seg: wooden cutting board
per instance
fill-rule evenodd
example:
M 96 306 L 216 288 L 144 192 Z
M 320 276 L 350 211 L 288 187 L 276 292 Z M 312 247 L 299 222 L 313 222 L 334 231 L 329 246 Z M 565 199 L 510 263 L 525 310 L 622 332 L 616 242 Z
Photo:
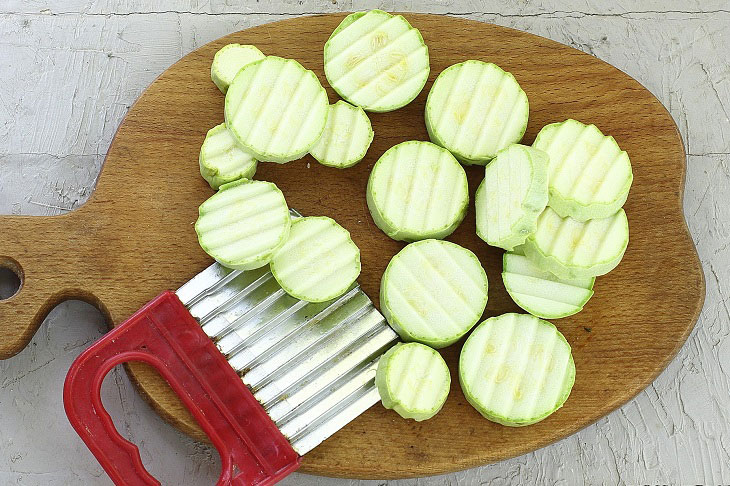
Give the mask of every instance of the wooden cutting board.
M 539 424 L 522 428 L 503 427 L 483 419 L 465 400 L 458 384 L 456 365 L 461 342 L 442 351 L 452 370 L 452 388 L 446 405 L 437 417 L 421 423 L 405 420 L 377 405 L 304 457 L 302 472 L 359 478 L 387 478 L 429 475 L 467 468 L 526 453 L 576 432 L 633 398 L 662 371 L 685 341 L 701 310 L 705 292 L 702 270 L 681 210 L 686 158 L 681 139 L 671 116 L 651 93 L 627 75 L 596 58 L 544 38 L 498 26 L 442 16 L 407 14 L 408 20 L 422 32 L 431 54 L 431 75 L 423 92 L 410 105 L 391 113 L 370 115 L 376 137 L 364 161 L 346 171 L 323 167 L 310 157 L 284 165 L 261 163 L 255 178 L 276 182 L 292 206 L 307 215 L 328 215 L 347 228 L 362 251 L 362 288 L 377 302 L 380 277 L 389 260 L 404 244 L 389 239 L 375 227 L 365 204 L 365 186 L 372 165 L 387 148 L 404 140 L 428 140 L 423 118 L 425 98 L 435 77 L 447 66 L 470 58 L 494 62 L 515 75 L 529 97 L 531 112 L 524 143 L 531 143 L 541 126 L 571 117 L 594 124 L 615 138 L 631 157 L 635 178 L 626 208 L 630 223 L 630 245 L 618 269 L 596 280 L 595 295 L 579 315 L 554 321 L 573 347 L 577 373 L 574 390 L 563 408 Z M 234 33 L 192 52 L 162 74 L 131 108 L 114 139 L 92 198 L 76 211 L 57 217 L 0 216 L 0 263 L 23 275 L 21 291 L 0 304 L 0 357 L 7 358 L 22 350 L 52 307 L 66 299 L 82 299 L 95 305 L 116 325 L 163 290 L 175 289 L 212 262 L 198 246 L 193 227 L 198 205 L 213 193 L 198 173 L 198 151 L 207 130 L 223 120 L 223 97 L 209 79 L 209 66 L 216 50 L 231 42 L 256 44 L 264 53 L 294 58 L 318 74 L 333 103 L 337 98 L 323 75 L 322 45 L 344 15 L 327 15 L 286 20 Z M 484 317 L 518 310 L 504 290 L 500 276 L 502 250 L 488 247 L 476 237 L 473 206 L 463 223 L 449 239 L 471 249 L 479 256 L 490 278 L 489 303 Z M 168 421 L 195 438 L 203 439 L 199 427 L 156 373 L 142 365 L 130 365 L 130 375 L 150 404 Z M 471 197 L 484 174 L 480 167 L 467 167 Z

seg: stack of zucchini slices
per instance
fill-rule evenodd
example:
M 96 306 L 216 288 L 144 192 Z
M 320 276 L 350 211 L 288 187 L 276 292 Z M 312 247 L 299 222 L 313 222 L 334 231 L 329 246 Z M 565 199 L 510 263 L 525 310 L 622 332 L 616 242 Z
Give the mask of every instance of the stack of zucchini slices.
M 423 420 L 433 417 L 444 405 L 451 385 L 450 371 L 437 349 L 454 344 L 475 328 L 462 347 L 459 363 L 459 382 L 468 401 L 487 419 L 508 426 L 530 425 L 549 416 L 567 400 L 575 379 L 575 366 L 568 341 L 549 320 L 577 314 L 593 295 L 594 281 L 618 266 L 628 245 L 628 220 L 623 209 L 633 178 L 628 154 L 595 126 L 570 119 L 543 127 L 531 147 L 520 143 L 528 125 L 529 101 L 516 77 L 493 63 L 469 59 L 444 69 L 435 80 L 426 99 L 424 118 L 430 141 L 404 141 L 383 152 L 371 171 L 365 197 L 374 222 L 389 238 L 407 243 L 388 263 L 380 285 L 380 309 L 405 343 L 396 345 L 380 359 L 375 380 L 384 405 L 408 419 Z M 273 183 L 253 180 L 258 162 L 288 163 L 310 153 L 320 164 L 337 169 L 352 167 L 364 158 L 375 136 L 367 112 L 388 112 L 405 106 L 420 94 L 430 74 L 429 52 L 422 35 L 402 16 L 374 10 L 349 14 L 333 32 L 324 46 L 324 72 L 330 86 L 344 99 L 331 105 L 317 75 L 294 60 L 265 55 L 254 46 L 231 44 L 218 51 L 211 66 L 211 78 L 225 96 L 225 122 L 209 130 L 199 153 L 200 173 L 217 192 L 202 204 L 195 228 L 202 248 L 220 263 L 231 268 L 250 269 L 268 265 L 282 288 L 298 299 L 319 303 L 336 298 L 351 288 L 360 273 L 360 252 L 347 230 L 328 217 L 292 217 L 283 195 Z M 443 239 L 455 231 L 466 215 L 470 200 L 464 164 L 485 172 L 475 195 L 476 233 L 488 245 L 504 249 L 502 278 L 508 294 L 527 314 L 505 313 L 479 323 L 488 303 L 488 279 L 478 257 L 468 249 Z

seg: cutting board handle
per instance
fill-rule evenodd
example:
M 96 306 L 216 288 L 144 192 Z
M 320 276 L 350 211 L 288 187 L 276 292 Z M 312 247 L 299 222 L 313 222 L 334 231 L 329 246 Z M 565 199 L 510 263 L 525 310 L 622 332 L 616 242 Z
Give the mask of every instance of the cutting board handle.
M 79 356 L 71 366 L 64 387 L 64 406 L 70 422 L 116 485 L 131 486 L 155 486 L 160 484 L 144 467 L 137 447 L 119 434 L 102 403 L 100 393 L 104 378 L 112 368 L 124 362 L 141 361 L 154 367 L 170 385 L 196 419 L 219 453 L 223 467 L 217 486 L 266 486 L 274 484 L 299 466 L 300 458 L 237 374 L 173 292 L 165 292 L 149 303 L 126 321 L 108 333 Z
M 5 359 L 19 352 L 23 349 L 50 311 L 59 303 L 67 299 L 78 298 L 99 305 L 94 296 L 79 289 L 79 274 L 68 269 L 78 268 L 83 258 L 80 251 L 74 247 L 79 239 L 84 237 L 83 232 L 75 232 L 77 221 L 75 211 L 67 215 L 57 216 L 0 216 L 0 267 L 9 269 L 20 279 L 20 287 L 13 296 L 0 301 L 0 359 Z

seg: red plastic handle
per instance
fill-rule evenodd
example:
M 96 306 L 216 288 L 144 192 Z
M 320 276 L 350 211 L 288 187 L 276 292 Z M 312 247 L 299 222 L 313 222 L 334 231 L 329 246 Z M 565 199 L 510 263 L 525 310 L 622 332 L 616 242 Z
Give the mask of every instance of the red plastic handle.
M 104 377 L 117 364 L 132 361 L 146 362 L 156 368 L 182 400 L 214 444 L 222 460 L 222 471 L 217 486 L 271 485 L 298 468 L 301 459 L 236 373 L 174 293 L 165 292 L 149 303 L 126 321 L 108 333 L 80 355 L 69 370 L 64 387 L 64 405 L 69 421 L 116 485 L 145 486 L 161 484 L 143 467 L 138 448 L 120 435 L 102 404 L 100 393 Z

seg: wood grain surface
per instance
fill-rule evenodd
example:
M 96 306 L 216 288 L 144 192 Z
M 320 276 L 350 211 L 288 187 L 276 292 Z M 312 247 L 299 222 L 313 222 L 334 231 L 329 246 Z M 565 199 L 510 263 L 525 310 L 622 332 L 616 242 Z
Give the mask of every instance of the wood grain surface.
M 686 156 L 676 126 L 662 105 L 635 80 L 594 57 L 546 39 L 502 27 L 446 17 L 408 14 L 408 20 L 422 32 L 431 54 L 431 75 L 425 89 L 413 103 L 392 113 L 370 115 L 376 137 L 365 159 L 356 167 L 342 171 L 321 166 L 310 157 L 284 165 L 260 163 L 256 178 L 273 181 L 282 189 L 290 205 L 308 215 L 329 215 L 347 228 L 362 251 L 361 287 L 377 302 L 379 279 L 390 257 L 403 246 L 382 234 L 375 226 L 366 208 L 364 193 L 369 172 L 378 157 L 393 144 L 412 139 L 428 140 L 423 120 L 424 103 L 433 79 L 447 66 L 470 58 L 494 62 L 515 75 L 530 99 L 531 113 L 524 143 L 531 143 L 541 126 L 570 117 L 595 124 L 615 138 L 631 157 L 635 179 L 627 204 L 631 238 L 625 258 L 616 270 L 596 280 L 595 295 L 580 314 L 554 322 L 572 345 L 577 371 L 575 387 L 565 406 L 543 422 L 526 428 L 507 428 L 485 420 L 467 404 L 458 386 L 456 363 L 461 342 L 442 351 L 452 370 L 452 389 L 443 411 L 422 424 L 401 419 L 378 404 L 303 458 L 302 471 L 318 474 L 368 478 L 421 476 L 466 468 L 521 454 L 571 434 L 618 407 L 648 385 L 675 355 L 697 319 L 704 297 L 704 283 L 699 261 L 685 225 L 681 206 Z M 294 58 L 319 75 L 333 103 L 337 98 L 323 76 L 322 45 L 344 15 L 328 15 L 287 20 L 238 32 L 207 45 L 183 58 L 157 79 L 130 110 L 112 144 L 94 194 L 82 208 L 61 217 L 0 217 L 0 266 L 9 266 L 24 277 L 21 289 L 13 298 L 0 302 L 0 358 L 20 352 L 51 308 L 65 299 L 78 298 L 98 306 L 111 323 L 119 323 L 162 290 L 175 289 L 211 262 L 198 246 L 193 227 L 199 204 L 213 193 L 198 174 L 197 155 L 206 131 L 223 120 L 223 97 L 209 79 L 209 65 L 216 50 L 228 42 L 254 43 L 265 53 Z M 473 208 L 450 240 L 466 246 L 479 256 L 490 278 L 490 300 L 484 317 L 517 310 L 501 283 L 501 250 L 488 247 L 475 236 Z M 150 368 L 132 364 L 128 369 L 145 397 L 163 417 L 192 436 L 202 439 L 200 429 L 167 386 Z M 472 166 L 467 171 L 472 197 L 483 171 Z

